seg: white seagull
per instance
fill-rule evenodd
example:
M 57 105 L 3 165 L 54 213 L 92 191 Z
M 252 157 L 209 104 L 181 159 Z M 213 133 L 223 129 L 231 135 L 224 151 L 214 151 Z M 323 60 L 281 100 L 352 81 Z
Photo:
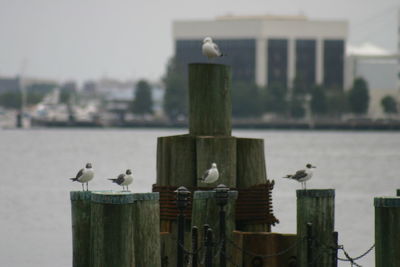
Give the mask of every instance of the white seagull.
M 213 162 L 211 168 L 206 171 L 205 172 L 202 178 L 199 178 L 200 181 L 204 183 L 210 184 L 215 182 L 217 181 L 219 177 L 219 173 L 217 168 L 217 164 Z
M 307 163 L 306 168 L 307 169 L 299 170 L 293 175 L 287 175 L 284 177 L 282 178 L 287 178 L 295 180 L 301 183 L 302 187 L 302 189 L 306 189 L 306 181 L 307 181 L 312 178 L 313 172 L 312 168 L 316 168 L 317 167 L 310 165 L 312 164 L 308 164 Z
M 93 179 L 94 175 L 94 171 L 91 163 L 87 163 L 84 169 L 79 170 L 75 178 L 69 178 L 73 181 L 76 181 L 82 183 L 82 188 L 84 192 L 84 185 L 86 182 L 86 191 L 88 191 L 88 182 Z
M 203 41 L 202 50 L 203 55 L 207 56 L 209 60 L 210 59 L 218 57 L 222 57 L 223 55 L 220 50 L 217 44 L 214 43 L 210 37 L 206 37 Z
M 126 187 L 126 191 L 129 191 L 128 186 L 133 182 L 133 178 L 132 173 L 130 169 L 127 169 L 125 174 L 121 174 L 116 178 L 112 178 L 108 180 L 110 180 L 114 183 L 115 183 L 123 187 L 123 191 L 125 191 L 125 185 Z

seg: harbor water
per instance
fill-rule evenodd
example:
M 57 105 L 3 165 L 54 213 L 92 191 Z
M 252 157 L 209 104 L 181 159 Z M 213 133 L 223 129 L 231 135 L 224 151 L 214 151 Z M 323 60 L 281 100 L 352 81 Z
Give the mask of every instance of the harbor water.
M 0 130 L 0 265 L 11 267 L 49 267 L 53 266 L 70 267 L 72 260 L 71 217 L 69 191 L 82 189 L 80 184 L 71 182 L 68 178 L 74 177 L 77 171 L 88 162 L 92 163 L 96 173 L 94 180 L 89 183 L 89 190 L 121 189 L 106 179 L 114 177 L 128 168 L 132 169 L 135 180 L 130 188 L 134 192 L 149 192 L 156 179 L 156 153 L 157 137 L 185 133 L 185 130 L 146 129 L 33 129 L 31 130 Z M 243 137 L 263 138 L 265 142 L 265 149 L 268 179 L 275 180 L 275 188 L 273 192 L 274 214 L 281 222 L 271 230 L 282 233 L 296 233 L 296 189 L 300 189 L 300 183 L 280 177 L 292 173 L 310 163 L 316 166 L 313 178 L 307 183 L 307 188 L 336 189 L 335 227 L 339 234 L 339 241 L 352 256 L 358 256 L 368 249 L 374 242 L 374 219 L 373 196 L 394 196 L 400 185 L 400 132 L 372 132 L 237 130 L 232 135 Z M 363 266 L 374 266 L 374 255 L 373 251 L 358 262 Z M 339 262 L 339 266 L 348 266 L 348 263 Z

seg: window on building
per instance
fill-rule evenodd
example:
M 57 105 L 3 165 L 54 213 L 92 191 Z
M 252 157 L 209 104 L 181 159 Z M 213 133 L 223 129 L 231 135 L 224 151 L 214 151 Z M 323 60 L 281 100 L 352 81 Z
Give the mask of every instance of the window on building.
M 344 72 L 344 40 L 324 40 L 324 55 L 323 53 L 324 61 L 324 87 L 326 88 L 343 90 Z
M 306 39 L 297 39 L 296 42 L 296 69 L 295 76 L 298 83 L 301 83 L 301 85 L 304 89 L 308 90 L 315 84 L 316 80 L 316 40 Z
M 288 53 L 287 55 L 288 47 L 288 39 L 268 39 L 267 50 L 267 60 L 268 58 L 267 66 L 268 76 L 267 74 L 268 80 L 268 84 L 279 83 L 286 87 L 287 85 L 287 70 L 288 64 L 287 66 Z

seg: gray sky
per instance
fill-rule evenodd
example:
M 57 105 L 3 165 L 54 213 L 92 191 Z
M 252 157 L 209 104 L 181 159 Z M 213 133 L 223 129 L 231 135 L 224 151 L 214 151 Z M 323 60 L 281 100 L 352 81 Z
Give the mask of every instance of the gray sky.
M 25 74 L 30 77 L 48 78 L 63 81 L 70 79 L 81 81 L 89 79 L 97 79 L 103 76 L 125 79 L 143 79 L 158 80 L 164 72 L 166 62 L 173 52 L 171 29 L 173 20 L 192 19 L 213 19 L 217 16 L 229 14 L 237 15 L 276 14 L 292 15 L 301 13 L 316 19 L 349 19 L 350 25 L 349 44 L 358 44 L 368 41 L 391 51 L 395 50 L 397 39 L 397 15 L 400 4 L 399 0 L 245 0 L 204 0 L 200 1 L 182 0 L 143 0 L 0 0 L 0 76 L 13 75 L 21 72 L 23 62 L 26 61 Z

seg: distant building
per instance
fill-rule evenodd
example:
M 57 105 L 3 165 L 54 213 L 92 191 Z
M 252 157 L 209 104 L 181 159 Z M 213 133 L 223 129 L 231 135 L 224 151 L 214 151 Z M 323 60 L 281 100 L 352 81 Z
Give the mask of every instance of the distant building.
M 19 91 L 20 89 L 20 80 L 22 80 L 18 77 L 0 77 L 0 94 L 7 92 L 14 91 Z
M 189 63 L 209 61 L 201 53 L 202 38 L 209 36 L 213 38 L 227 56 L 212 61 L 214 62 L 232 65 L 233 81 L 254 82 L 261 86 L 277 82 L 290 87 L 296 77 L 302 80 L 305 85 L 321 84 L 328 88 L 337 88 L 342 89 L 344 85 L 344 69 L 345 49 L 348 31 L 348 22 L 342 21 L 310 20 L 304 16 L 271 16 L 267 15 L 246 17 L 236 16 L 229 16 L 219 17 L 215 20 L 203 21 L 174 21 L 173 26 L 173 35 L 175 47 L 175 54 L 177 61 L 185 66 Z
M 400 103 L 400 67 L 399 63 L 400 58 L 400 54 L 391 53 L 374 45 L 366 43 L 358 47 L 349 46 L 347 52 L 348 54 L 346 62 L 347 66 L 346 83 L 346 88 L 351 88 L 355 78 L 361 77 L 367 81 L 370 95 L 369 116 L 377 118 L 385 115 L 381 106 L 381 99 L 388 95 L 393 96 Z

